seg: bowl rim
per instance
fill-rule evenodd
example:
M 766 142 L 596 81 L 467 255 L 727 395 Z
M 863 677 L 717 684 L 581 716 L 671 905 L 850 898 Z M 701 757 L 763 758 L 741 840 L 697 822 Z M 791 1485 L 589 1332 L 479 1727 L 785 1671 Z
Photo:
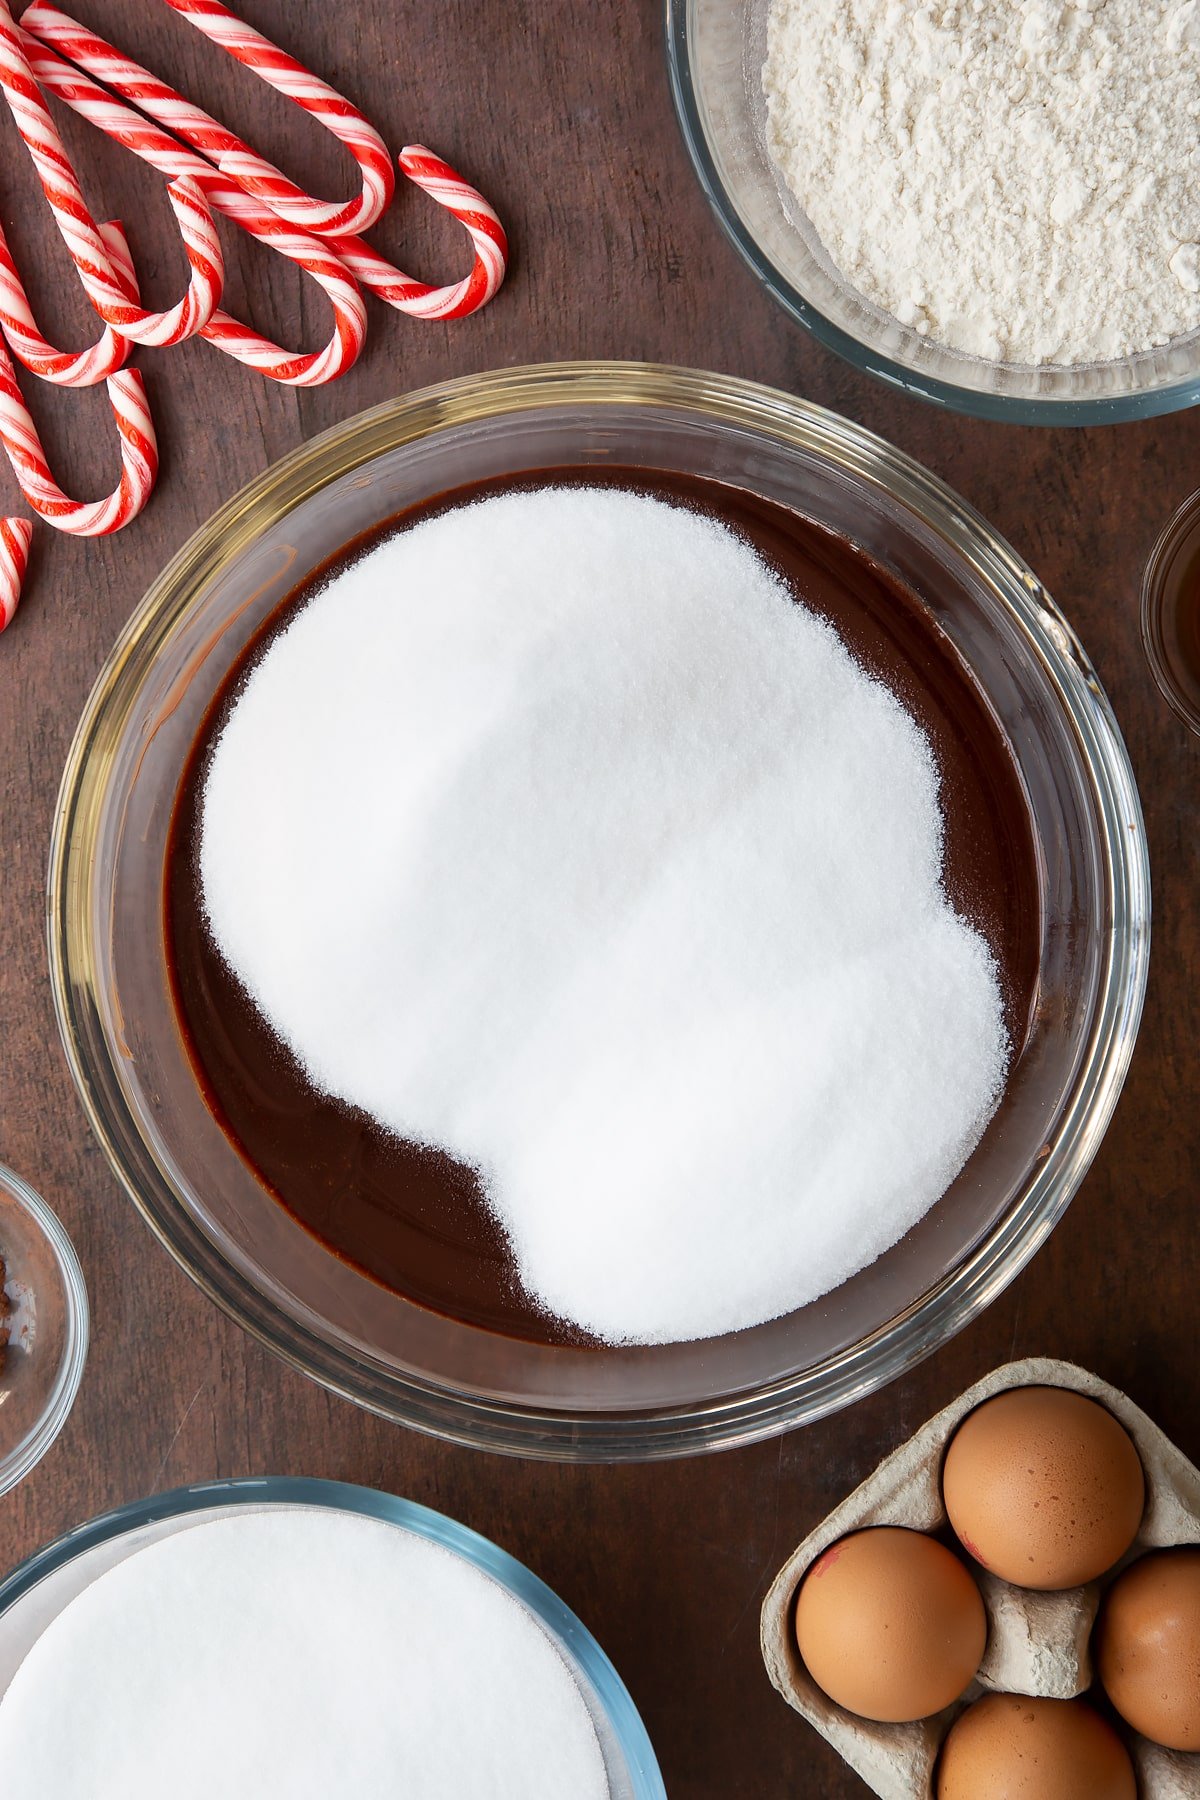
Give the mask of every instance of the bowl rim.
M 1143 648 L 1159 691 L 1175 714 L 1193 734 L 1200 735 L 1200 711 L 1180 690 L 1164 650 L 1163 621 L 1169 569 L 1180 548 L 1194 540 L 1200 552 L 1200 493 L 1200 488 L 1190 495 L 1174 510 L 1155 543 L 1146 564 L 1141 589 L 1140 623 Z
M 9 1492 L 33 1470 L 61 1433 L 78 1394 L 88 1354 L 90 1338 L 90 1310 L 85 1279 L 75 1248 L 63 1225 L 46 1201 L 16 1172 L 0 1162 L 0 1189 L 30 1217 L 51 1248 L 62 1281 L 65 1299 L 65 1341 L 54 1383 L 36 1423 L 0 1462 L 0 1497 Z
M 692 69 L 690 15 L 696 0 L 665 0 L 664 28 L 667 69 L 674 110 L 693 170 L 722 230 L 761 285 L 794 321 L 848 363 L 884 383 L 944 408 L 988 420 L 1027 425 L 1087 426 L 1161 416 L 1200 404 L 1200 374 L 1135 394 L 1081 398 L 1019 397 L 985 392 L 933 376 L 884 354 L 836 324 L 796 288 L 745 225 L 719 173 L 697 101 Z
M 303 1506 L 375 1519 L 406 1530 L 457 1555 L 492 1579 L 528 1608 L 556 1644 L 565 1648 L 581 1667 L 613 1731 L 634 1783 L 634 1800 L 666 1800 L 666 1790 L 645 1724 L 619 1672 L 593 1634 L 548 1584 L 492 1540 L 433 1508 L 381 1490 L 329 1479 L 297 1476 L 255 1476 L 221 1479 L 184 1486 L 113 1508 L 67 1531 L 25 1559 L 0 1581 L 0 1617 L 45 1579 L 84 1553 L 150 1524 L 213 1509 L 272 1506 Z
M 1016 1277 L 1055 1227 L 1091 1164 L 1116 1103 L 1131 1057 L 1146 988 L 1150 927 L 1149 867 L 1144 825 L 1132 767 L 1106 695 L 1070 626 L 1030 569 L 970 505 L 930 472 L 871 432 L 811 402 L 739 378 L 651 364 L 584 362 L 525 366 L 458 378 L 383 403 L 323 433 L 258 476 L 193 534 L 150 588 L 119 636 L 84 709 L 66 764 L 53 823 L 47 893 L 48 948 L 56 1016 L 71 1073 L 92 1127 L 120 1184 L 172 1257 L 216 1304 L 294 1368 L 371 1411 L 459 1444 L 545 1460 L 590 1461 L 659 1460 L 750 1443 L 838 1410 L 898 1377 L 964 1327 Z M 527 411 L 603 403 L 666 407 L 767 432 L 783 444 L 835 446 L 845 466 L 916 510 L 962 550 L 1022 626 L 1066 715 L 1095 788 L 1111 929 L 1105 942 L 1100 994 L 1081 1065 L 1053 1143 L 1015 1204 L 953 1269 L 892 1319 L 834 1355 L 768 1384 L 685 1407 L 580 1413 L 468 1394 L 409 1372 L 380 1379 L 366 1362 L 273 1308 L 209 1243 L 160 1179 L 169 1205 L 142 1191 L 93 1076 L 77 1021 L 90 1006 L 87 959 L 78 955 L 77 897 L 89 879 L 88 820 L 94 820 L 98 775 L 91 749 L 125 690 L 133 694 L 197 581 L 264 521 L 282 518 L 333 474 L 345 475 L 380 452 L 452 425 Z

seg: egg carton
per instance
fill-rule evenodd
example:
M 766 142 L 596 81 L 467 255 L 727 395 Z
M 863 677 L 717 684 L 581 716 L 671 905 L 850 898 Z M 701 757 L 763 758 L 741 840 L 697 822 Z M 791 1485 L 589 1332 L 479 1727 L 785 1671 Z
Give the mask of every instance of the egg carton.
M 930 1420 L 894 1452 L 801 1543 L 780 1570 L 766 1596 L 761 1615 L 761 1648 L 769 1676 L 786 1701 L 823 1735 L 881 1800 L 933 1800 L 935 1763 L 952 1722 L 966 1706 L 989 1690 L 1066 1699 L 1084 1694 L 1092 1684 L 1090 1640 L 1103 1588 L 1119 1570 L 1148 1550 L 1200 1543 L 1200 1472 L 1129 1398 L 1092 1374 L 1062 1361 L 1042 1358 L 1012 1362 L 991 1372 Z M 1040 1592 L 1013 1587 L 973 1565 L 988 1616 L 988 1644 L 977 1676 L 960 1700 L 931 1718 L 911 1724 L 879 1724 L 859 1718 L 831 1702 L 809 1677 L 799 1656 L 794 1635 L 794 1599 L 806 1569 L 834 1542 L 861 1527 L 893 1525 L 934 1533 L 953 1541 L 941 1491 L 941 1468 L 947 1444 L 962 1420 L 985 1400 L 1002 1391 L 1023 1385 L 1069 1388 L 1099 1401 L 1123 1424 L 1138 1449 L 1146 1480 L 1147 1505 L 1133 1546 L 1103 1581 L 1059 1592 Z M 1200 1754 L 1176 1754 L 1126 1732 L 1138 1776 L 1140 1800 L 1200 1800 Z

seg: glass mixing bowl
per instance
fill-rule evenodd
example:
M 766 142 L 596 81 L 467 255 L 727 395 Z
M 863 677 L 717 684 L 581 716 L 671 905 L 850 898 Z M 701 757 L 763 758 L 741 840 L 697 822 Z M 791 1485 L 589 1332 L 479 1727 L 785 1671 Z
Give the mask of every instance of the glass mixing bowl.
M 60 1221 L 40 1196 L 14 1172 L 0 1164 L 0 1255 L 4 1262 L 4 1290 L 8 1303 L 8 1340 L 0 1371 L 0 1496 L 8 1492 L 29 1474 L 58 1437 L 73 1407 L 83 1375 L 89 1343 L 89 1309 L 85 1281 L 74 1248 Z
M 1128 1066 L 1143 997 L 1149 937 L 1149 881 L 1139 801 L 1123 744 L 1090 664 L 1035 576 L 961 499 L 865 430 L 787 395 L 720 376 L 643 365 L 581 364 L 503 371 L 450 383 L 386 404 L 327 433 L 259 478 L 194 536 L 154 585 L 119 640 L 87 706 L 68 761 L 53 833 L 48 902 L 54 993 L 67 1056 L 93 1126 L 126 1190 L 173 1255 L 213 1299 L 294 1365 L 373 1410 L 458 1441 L 550 1459 L 632 1459 L 675 1455 L 755 1439 L 848 1404 L 930 1352 L 996 1296 L 1043 1241 L 1073 1196 L 1098 1146 Z M 834 1293 L 788 1317 L 720 1339 L 646 1349 L 571 1349 L 514 1340 L 447 1318 L 388 1292 L 327 1252 L 259 1185 L 204 1103 L 179 1034 L 166 974 L 162 896 L 165 840 L 182 766 L 215 690 L 257 626 L 305 576 L 356 535 L 426 498 L 471 481 L 563 464 L 684 470 L 748 488 L 844 531 L 915 589 L 976 674 L 1013 746 L 1037 831 L 1043 913 L 1038 988 L 1029 1037 L 1011 1072 L 1008 1103 L 947 1195 L 896 1248 Z
M 0 1582 L 0 1698 L 5 1693 L 22 1661 L 38 1638 L 73 1599 L 102 1574 L 153 1542 L 234 1511 L 262 1511 L 270 1507 L 315 1508 L 363 1516 L 399 1527 L 445 1548 L 492 1578 L 526 1608 L 552 1640 L 574 1678 L 593 1721 L 603 1756 L 612 1800 L 666 1800 L 665 1789 L 645 1727 L 617 1671 L 591 1634 L 548 1586 L 494 1543 L 436 1511 L 388 1494 L 343 1483 L 313 1479 L 267 1477 L 214 1482 L 176 1490 L 117 1509 L 75 1529 L 27 1560 Z
M 760 77 L 766 55 L 769 0 L 666 0 L 667 55 L 676 111 L 696 172 L 723 228 L 769 293 L 820 341 L 866 372 L 929 400 L 973 415 L 1022 423 L 1086 425 L 1155 415 L 1193 406 L 1200 398 L 1200 331 L 1153 352 L 1100 364 L 1039 368 L 997 364 L 933 344 L 855 292 L 836 271 L 807 218 L 776 175 L 766 147 L 766 105 Z

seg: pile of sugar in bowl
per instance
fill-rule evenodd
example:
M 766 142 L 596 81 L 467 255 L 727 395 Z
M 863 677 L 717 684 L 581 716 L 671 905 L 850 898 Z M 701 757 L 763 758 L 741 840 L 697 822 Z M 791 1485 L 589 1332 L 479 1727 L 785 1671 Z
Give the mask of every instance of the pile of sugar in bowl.
M 675 1342 L 747 1327 L 805 1305 L 875 1260 L 938 1200 L 975 1146 L 1002 1090 L 1008 1049 L 996 969 L 987 945 L 945 899 L 938 775 L 926 738 L 902 706 L 731 529 L 687 509 L 618 489 L 542 487 L 453 508 L 393 535 L 311 597 L 253 668 L 218 739 L 206 777 L 199 859 L 204 906 L 220 953 L 318 1089 L 356 1107 L 401 1137 L 438 1147 L 478 1170 L 528 1292 L 550 1312 L 609 1342 Z
M 142 1548 L 100 1576 L 54 1618 L 28 1653 L 0 1703 L 0 1756 L 7 1792 L 54 1800 L 312 1800 L 320 1796 L 354 1796 L 354 1800 L 468 1800 L 606 1800 L 611 1790 L 590 1712 L 569 1667 L 540 1623 L 508 1591 L 452 1552 L 389 1523 L 316 1508 L 271 1507 L 207 1520 Z
M 1200 0 L 770 0 L 765 86 L 770 156 L 839 273 L 864 297 L 937 343 L 983 358 L 1017 364 L 1081 365 L 1151 350 L 1200 329 Z

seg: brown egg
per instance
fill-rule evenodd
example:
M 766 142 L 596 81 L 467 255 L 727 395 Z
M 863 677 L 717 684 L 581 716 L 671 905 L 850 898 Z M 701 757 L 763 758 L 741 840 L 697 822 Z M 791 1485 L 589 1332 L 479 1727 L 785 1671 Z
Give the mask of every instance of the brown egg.
M 959 1696 L 974 1676 L 984 1651 L 987 1627 L 982 1599 L 972 1577 L 957 1557 L 934 1539 L 904 1528 L 880 1527 L 854 1533 L 836 1542 L 812 1565 L 800 1586 L 794 1624 L 799 1652 L 813 1680 L 835 1703 L 867 1719 L 889 1722 L 911 1721 L 936 1713 Z
M 1130 1757 L 1114 1730 L 1083 1701 L 1042 1699 L 999 1693 L 983 1697 L 959 1716 L 948 1735 L 936 1770 L 936 1800 L 1137 1800 L 1136 1780 Z
M 1080 1585 L 1100 1576 L 1122 1557 L 1134 1538 L 1145 1506 L 1144 1477 L 1136 1449 L 1126 1431 L 1104 1407 L 1075 1391 L 1051 1387 L 1024 1387 L 999 1393 L 969 1415 L 952 1438 L 943 1467 L 943 1492 L 951 1525 L 965 1547 L 984 1567 L 1014 1585 L 1046 1591 Z
M 1124 1571 L 1106 1594 L 1098 1629 L 1097 1674 L 1115 1708 L 1133 1729 L 1169 1748 L 1182 1751 L 1200 1751 L 1200 1548 L 1184 1548 L 1147 1555 Z

